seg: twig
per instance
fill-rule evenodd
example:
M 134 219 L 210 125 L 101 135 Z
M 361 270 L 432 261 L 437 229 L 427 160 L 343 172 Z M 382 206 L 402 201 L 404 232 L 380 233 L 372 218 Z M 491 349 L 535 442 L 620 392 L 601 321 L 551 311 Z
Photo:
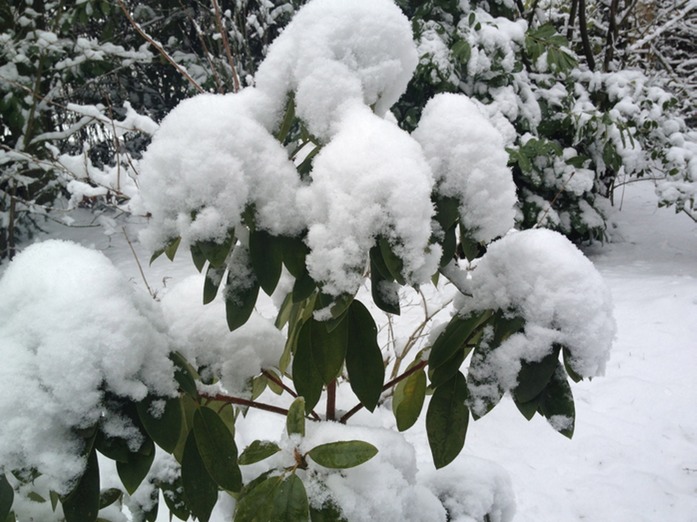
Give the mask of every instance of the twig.
M 203 393 L 199 395 L 204 398 L 227 403 L 250 407 L 287 416 L 288 410 L 283 408 L 251 400 L 235 397 L 220 394 L 212 395 Z
M 382 392 L 383 392 L 391 388 L 414 373 L 424 368 L 428 363 L 429 361 L 423 360 L 397 377 L 391 380 L 382 387 Z M 339 423 L 345 424 L 349 418 L 350 418 L 363 408 L 363 404 L 359 403 L 346 413 L 339 419 Z
M 204 93 L 205 91 L 189 74 L 186 70 L 173 59 L 162 46 L 146 33 L 136 21 L 131 16 L 123 0 L 116 0 L 129 22 L 139 34 L 159 52 L 161 56 L 165 58 L 178 72 L 184 76 L 199 93 Z
M 236 70 L 234 56 L 233 58 L 226 31 L 223 25 L 222 18 L 217 0 L 212 0 L 215 12 L 216 21 L 223 43 L 223 44 L 231 71 L 233 82 L 233 91 L 237 93 L 240 89 L 240 82 Z
M 262 373 L 267 379 L 273 382 L 279 386 L 293 397 L 297 398 L 298 396 L 296 392 L 282 382 L 276 375 L 271 372 L 267 370 L 263 370 Z M 310 416 L 319 422 L 320 418 L 319 415 L 313 410 L 310 412 Z
M 133 255 L 137 266 L 144 283 L 149 293 L 153 299 L 156 299 L 156 294 L 152 290 L 148 283 L 141 264 L 134 248 L 127 234 L 125 227 L 122 227 L 122 231 L 130 249 Z

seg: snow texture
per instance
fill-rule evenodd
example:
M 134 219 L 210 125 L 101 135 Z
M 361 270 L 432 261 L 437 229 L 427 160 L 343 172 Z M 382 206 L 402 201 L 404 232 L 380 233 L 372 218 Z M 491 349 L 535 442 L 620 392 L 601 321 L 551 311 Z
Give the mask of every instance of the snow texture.
M 437 191 L 442 195 L 459 199 L 461 222 L 477 241 L 488 241 L 504 234 L 514 226 L 516 196 L 512 174 L 507 166 L 508 158 L 501 135 L 478 109 L 474 102 L 464 95 L 442 94 L 436 96 L 427 103 L 418 127 L 413 134 L 414 138 L 421 143 L 434 175 Z
M 432 176 L 418 144 L 394 124 L 376 116 L 365 106 L 356 106 L 345 114 L 338 126 L 339 130 L 333 140 L 316 157 L 312 173 L 313 183 L 298 193 L 299 207 L 308 220 L 309 231 L 307 241 L 311 251 L 307 258 L 308 269 L 315 280 L 324 283 L 323 290 L 329 294 L 355 293 L 362 281 L 369 250 L 379 235 L 387 239 L 404 263 L 403 274 L 414 283 L 425 281 L 436 269 L 441 250 L 437 247 L 429 247 L 433 209 L 431 199 Z
M 294 195 L 299 183 L 299 178 L 283 147 L 269 132 L 276 120 L 268 98 L 258 91 L 249 88 L 236 94 L 222 95 L 203 94 L 182 102 L 163 121 L 142 161 L 140 181 L 142 199 L 133 203 L 133 210 L 152 214 L 151 227 L 141 235 L 141 240 L 153 249 L 161 248 L 167 241 L 181 236 L 185 245 L 202 240 L 223 241 L 229 229 L 240 224 L 242 215 L 249 205 L 254 205 L 258 226 L 274 234 L 293 234 L 299 231 L 301 222 L 294 205 Z
M 31 246 L 15 258 L 0 280 L 0 318 L 0 360 L 4 361 L 0 368 L 0 418 L 4 419 L 0 439 L 0 461 L 7 470 L 34 467 L 41 470 L 55 491 L 66 492 L 72 482 L 83 471 L 84 461 L 79 455 L 81 443 L 72 430 L 94 426 L 105 413 L 103 402 L 105 392 L 136 401 L 143 399 L 149 391 L 163 396 L 175 393 L 172 365 L 168 358 L 169 348 L 160 317 L 153 301 L 133 288 L 104 255 L 69 242 L 52 240 Z M 105 421 L 103 428 L 107 434 L 128 438 L 128 428 L 116 418 L 110 423 Z
M 603 375 L 615 334 L 615 324 L 612 313 L 612 301 L 609 289 L 591 262 L 567 239 L 559 233 L 544 229 L 533 229 L 511 233 L 490 245 L 486 254 L 480 259 L 472 273 L 471 297 L 461 297 L 459 313 L 465 315 L 478 310 L 499 309 L 525 320 L 524 332 L 512 335 L 489 355 L 490 371 L 498 384 L 507 391 L 515 387 L 521 360 L 532 362 L 539 361 L 551 352 L 554 343 L 568 348 L 570 355 L 569 363 L 575 372 L 585 377 Z
M 170 332 L 179 351 L 195 366 L 206 368 L 205 376 L 220 379 L 220 384 L 225 391 L 236 396 L 250 395 L 249 380 L 260 373 L 262 369 L 276 366 L 284 348 L 285 338 L 271 322 L 255 313 L 250 318 L 246 324 L 233 332 L 229 331 L 226 321 L 224 301 L 220 296 L 207 305 L 202 305 L 203 276 L 195 275 L 185 279 L 169 290 L 162 300 L 162 310 Z
M 324 140 L 332 135 L 332 123 L 338 119 L 343 103 L 358 100 L 373 108 L 378 116 L 383 116 L 404 92 L 417 64 L 417 54 L 409 21 L 390 0 L 357 0 L 349 2 L 333 0 L 314 0 L 303 7 L 271 46 L 255 77 L 256 86 L 279 104 L 284 103 L 287 93 L 296 92 L 297 113 L 307 124 L 310 131 Z

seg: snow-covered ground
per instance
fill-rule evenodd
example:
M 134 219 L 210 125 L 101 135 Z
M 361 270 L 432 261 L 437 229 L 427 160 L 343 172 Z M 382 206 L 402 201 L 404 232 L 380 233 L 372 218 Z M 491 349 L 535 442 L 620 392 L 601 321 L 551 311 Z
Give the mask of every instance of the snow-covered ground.
M 505 468 L 510 474 L 517 504 L 516 521 L 524 522 L 697 521 L 697 339 L 697 225 L 668 209 L 657 209 L 649 182 L 626 186 L 612 244 L 593 247 L 586 252 L 608 282 L 614 297 L 618 334 L 605 377 L 573 385 L 578 419 L 573 440 L 569 440 L 552 430 L 540 416 L 527 423 L 509 399 L 504 399 L 488 416 L 470 424 L 463 454 L 446 469 L 476 478 L 478 458 L 490 460 Z M 162 296 L 174 282 L 191 273 L 192 265 L 185 254 L 172 264 L 162 258 L 149 267 L 148 258 L 136 240 L 139 223 L 113 223 L 111 236 L 104 235 L 101 228 L 70 228 L 50 226 L 50 236 L 74 240 L 103 251 L 136 285 L 145 286 L 124 234 L 125 230 L 136 249 L 151 290 Z M 405 435 L 415 445 L 419 467 L 427 474 L 432 466 L 422 420 Z M 267 438 L 274 425 L 260 413 L 255 431 Z M 388 409 L 369 423 L 388 426 L 394 422 Z M 239 433 L 245 443 L 260 435 Z M 76 216 L 81 223 L 93 217 L 83 214 Z M 161 510 L 160 520 L 169 519 Z

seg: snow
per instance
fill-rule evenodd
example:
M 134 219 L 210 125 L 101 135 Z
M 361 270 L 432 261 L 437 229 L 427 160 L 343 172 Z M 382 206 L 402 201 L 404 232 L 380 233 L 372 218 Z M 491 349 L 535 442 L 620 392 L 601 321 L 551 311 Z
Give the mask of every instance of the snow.
M 70 242 L 51 240 L 29 247 L 13 260 L 0 281 L 0 318 L 0 359 L 4 361 L 0 369 L 0 418 L 6 419 L 0 437 L 0 461 L 11 469 L 35 466 L 43 471 L 52 488 L 65 493 L 74 479 L 81 473 L 84 463 L 78 455 L 81 443 L 71 430 L 88 428 L 96 424 L 103 414 L 102 401 L 105 392 L 138 401 L 150 391 L 164 396 L 175 392 L 172 365 L 168 358 L 169 348 L 161 317 L 150 299 L 129 284 L 104 255 Z M 113 436 L 124 436 L 127 428 L 117 422 L 104 424 L 107 431 L 113 426 Z
M 508 159 L 501 135 L 482 113 L 474 102 L 464 95 L 440 94 L 431 99 L 426 105 L 420 123 L 412 135 L 422 145 L 436 182 L 436 189 L 442 196 L 457 197 L 460 202 L 461 222 L 476 240 L 486 242 L 504 234 L 514 226 L 516 191 L 511 172 L 507 165 Z

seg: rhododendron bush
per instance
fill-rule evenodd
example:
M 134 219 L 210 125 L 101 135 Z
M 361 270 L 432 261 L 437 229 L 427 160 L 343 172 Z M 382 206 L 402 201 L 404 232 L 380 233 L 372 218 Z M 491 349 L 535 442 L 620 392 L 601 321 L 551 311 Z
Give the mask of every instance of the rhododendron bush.
M 426 103 L 414 132 L 402 130 L 389 110 L 405 90 L 419 59 L 408 18 L 389 0 L 314 0 L 303 7 L 273 44 L 255 76 L 255 85 L 228 95 L 201 94 L 182 103 L 163 120 L 141 162 L 133 209 L 152 216 L 140 238 L 155 254 L 174 258 L 188 252 L 200 274 L 179 282 L 157 302 L 138 294 L 103 256 L 68 242 L 52 241 L 36 244 L 15 257 L 0 282 L 0 384 L 0 419 L 0 518 L 82 521 L 124 519 L 117 500 L 125 503 L 133 520 L 156 520 L 160 494 L 173 516 L 208 521 L 214 509 L 235 521 L 318 520 L 511 520 L 514 508 L 505 474 L 474 462 L 466 479 L 446 467 L 461 453 L 469 423 L 487 414 L 508 392 L 526 419 L 540 413 L 554 429 L 571 438 L 575 428 L 574 402 L 569 382 L 603 374 L 614 332 L 610 294 L 592 264 L 563 235 L 547 230 L 514 231 L 516 192 L 502 136 L 478 103 L 461 94 L 439 94 Z M 383 326 L 416 294 L 433 303 L 448 291 L 455 297 L 444 322 L 425 321 L 412 341 L 385 346 Z M 413 448 L 401 433 L 424 422 L 435 471 L 419 473 Z M 260 421 L 259 411 L 276 415 L 263 439 L 248 440 L 244 426 Z M 369 413 L 392 407 L 395 429 L 371 423 Z M 119 481 L 102 486 L 99 470 L 115 464 Z

